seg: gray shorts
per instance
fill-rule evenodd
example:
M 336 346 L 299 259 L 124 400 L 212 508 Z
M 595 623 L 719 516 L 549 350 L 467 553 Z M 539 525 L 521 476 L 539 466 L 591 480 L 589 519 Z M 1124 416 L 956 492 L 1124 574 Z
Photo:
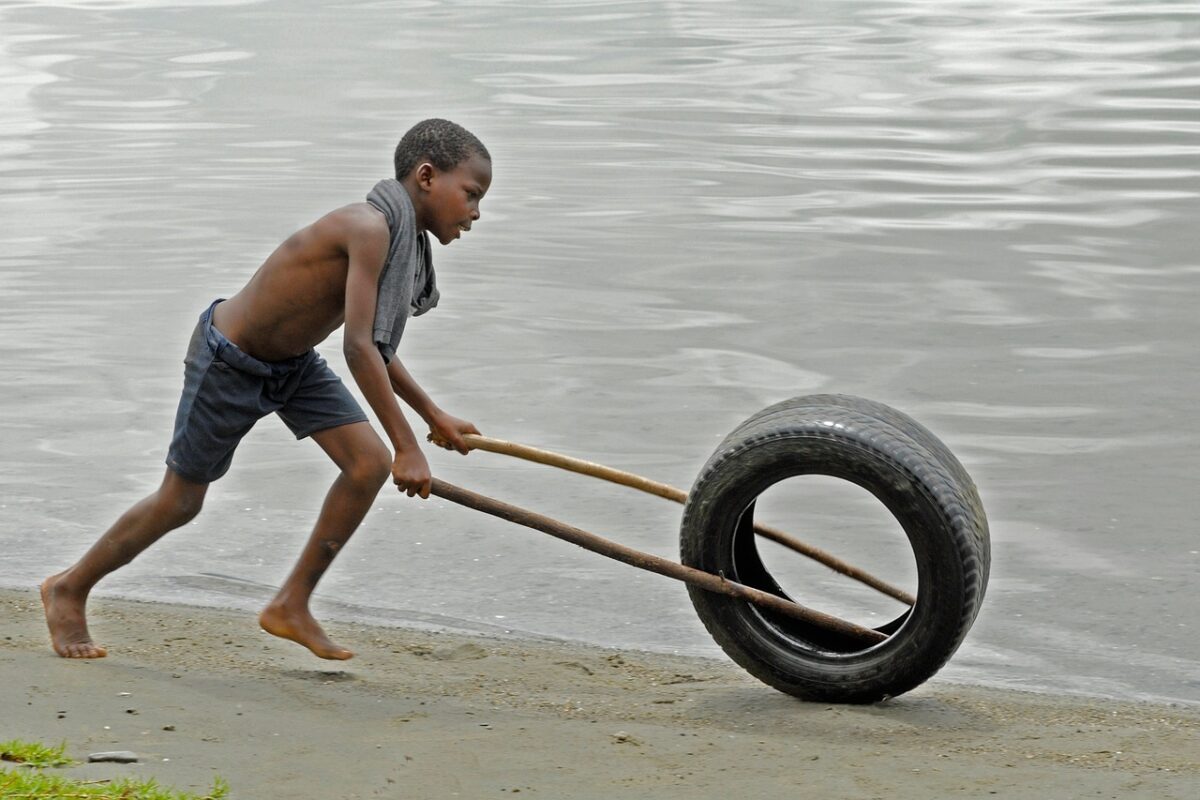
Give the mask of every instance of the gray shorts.
M 258 420 L 274 411 L 299 439 L 328 428 L 368 420 L 362 408 L 316 350 L 280 362 L 264 362 L 247 355 L 212 325 L 212 311 L 221 300 L 216 301 L 201 315 L 190 342 L 185 360 L 185 379 L 166 462 L 171 469 L 190 481 L 209 483 L 228 472 L 236 446 Z

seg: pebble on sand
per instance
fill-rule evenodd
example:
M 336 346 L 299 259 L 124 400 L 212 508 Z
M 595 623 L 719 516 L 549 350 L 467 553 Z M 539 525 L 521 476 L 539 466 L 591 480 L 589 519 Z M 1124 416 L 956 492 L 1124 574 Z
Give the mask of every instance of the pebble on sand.
M 89 754 L 88 759 L 89 763 L 105 762 L 124 763 L 137 763 L 138 757 L 134 752 L 128 751 L 109 751 Z

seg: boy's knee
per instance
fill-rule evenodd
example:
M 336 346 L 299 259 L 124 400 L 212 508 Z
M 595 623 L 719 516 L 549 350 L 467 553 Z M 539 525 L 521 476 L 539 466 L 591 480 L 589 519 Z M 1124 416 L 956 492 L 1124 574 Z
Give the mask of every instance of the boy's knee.
M 179 475 L 168 468 L 162 483 L 154 497 L 157 513 L 168 521 L 172 527 L 177 527 L 191 521 L 200 512 L 207 492 L 208 484 L 194 482 Z
M 185 497 L 177 497 L 169 500 L 167 506 L 167 512 L 173 520 L 176 528 L 191 522 L 204 506 L 204 498 L 185 495 Z
M 159 512 L 171 522 L 173 527 L 178 527 L 189 522 L 198 515 L 203 505 L 203 495 L 169 493 L 159 497 Z
M 391 473 L 391 459 L 389 451 L 383 446 L 358 453 L 354 461 L 345 472 L 348 478 L 358 485 L 372 488 L 377 490 L 384 485 Z

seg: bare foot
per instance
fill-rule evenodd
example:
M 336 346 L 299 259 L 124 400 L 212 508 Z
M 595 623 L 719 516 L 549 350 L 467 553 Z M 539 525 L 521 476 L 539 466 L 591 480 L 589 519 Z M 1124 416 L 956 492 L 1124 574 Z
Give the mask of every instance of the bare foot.
M 91 638 L 86 625 L 85 612 L 86 598 L 76 598 L 59 586 L 61 575 L 55 575 L 45 580 L 39 587 L 54 650 L 60 657 L 85 659 L 106 657 L 106 649 L 96 644 Z
M 299 611 L 288 609 L 281 605 L 271 604 L 260 614 L 259 621 L 262 628 L 273 635 L 293 641 L 306 647 L 320 658 L 336 660 L 345 660 L 353 657 L 353 652 L 334 644 L 327 636 L 319 624 L 306 609 Z

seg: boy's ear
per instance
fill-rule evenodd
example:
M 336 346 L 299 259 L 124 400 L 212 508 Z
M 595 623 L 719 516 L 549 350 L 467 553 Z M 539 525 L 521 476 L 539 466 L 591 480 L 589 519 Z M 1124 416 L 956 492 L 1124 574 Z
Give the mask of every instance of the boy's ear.
M 429 162 L 423 162 L 418 165 L 414 171 L 417 185 L 422 188 L 427 189 L 431 187 L 433 177 L 436 173 L 435 167 Z

